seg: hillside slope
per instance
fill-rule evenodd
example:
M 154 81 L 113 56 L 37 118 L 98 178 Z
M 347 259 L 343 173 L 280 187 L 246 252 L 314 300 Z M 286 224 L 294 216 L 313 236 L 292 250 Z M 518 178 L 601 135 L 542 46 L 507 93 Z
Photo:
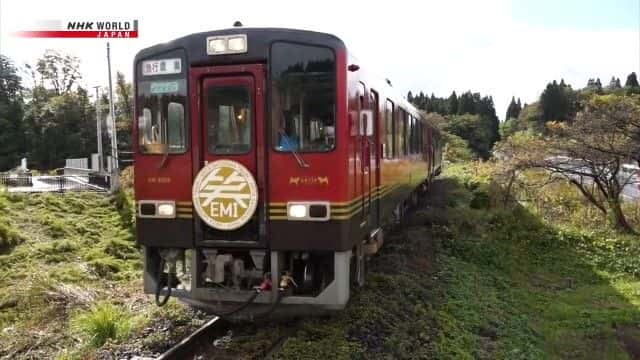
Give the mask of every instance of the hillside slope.
M 147 348 L 159 347 L 158 351 L 171 344 L 171 333 L 174 329 L 173 320 L 179 320 L 184 324 L 191 323 L 186 309 L 173 300 L 163 309 L 156 308 L 151 299 L 142 293 L 141 278 L 142 257 L 134 239 L 132 205 L 130 200 L 123 192 L 114 196 L 90 193 L 42 194 L 16 195 L 0 192 L 0 313 L 0 358 L 91 358 L 107 342 L 119 342 L 156 329 L 155 325 L 169 320 L 171 326 L 161 325 L 156 337 L 146 336 Z

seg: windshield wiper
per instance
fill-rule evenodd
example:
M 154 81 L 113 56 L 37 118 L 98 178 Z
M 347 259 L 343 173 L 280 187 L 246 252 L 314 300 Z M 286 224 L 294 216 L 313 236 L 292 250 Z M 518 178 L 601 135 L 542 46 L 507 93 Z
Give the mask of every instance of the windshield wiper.
M 287 144 L 290 151 L 292 153 L 296 160 L 299 166 L 303 168 L 309 168 L 310 166 L 309 164 L 305 162 L 303 158 L 296 152 L 291 140 L 285 133 L 282 129 L 277 130 L 283 138 Z
M 169 152 L 169 148 L 168 144 L 164 147 L 163 152 L 163 156 L 160 163 L 157 166 L 158 169 L 162 169 L 166 164 L 168 158 Z

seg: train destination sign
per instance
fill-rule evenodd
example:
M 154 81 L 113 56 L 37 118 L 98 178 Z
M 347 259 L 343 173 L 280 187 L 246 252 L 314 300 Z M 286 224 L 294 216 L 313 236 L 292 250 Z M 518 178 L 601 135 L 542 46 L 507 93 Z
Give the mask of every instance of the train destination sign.
M 179 87 L 179 86 L 178 82 L 174 81 L 169 81 L 171 82 L 152 82 L 150 85 L 150 92 L 153 94 L 176 93 L 178 91 Z
M 237 162 L 229 160 L 219 160 L 210 163 L 201 169 L 196 178 L 192 190 L 192 198 L 194 207 L 197 213 L 206 224 L 220 230 L 235 230 L 249 221 L 255 212 L 258 201 L 258 191 L 256 182 L 249 170 Z
M 144 76 L 159 75 L 177 74 L 181 72 L 181 58 L 174 58 L 170 59 L 153 60 L 143 61 L 142 66 L 142 71 Z

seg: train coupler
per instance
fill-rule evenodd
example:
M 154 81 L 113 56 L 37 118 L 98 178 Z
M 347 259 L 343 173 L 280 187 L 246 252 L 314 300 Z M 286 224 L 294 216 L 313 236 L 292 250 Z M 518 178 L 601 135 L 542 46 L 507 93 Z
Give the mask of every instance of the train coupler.
M 179 259 L 183 254 L 183 251 L 179 249 L 163 249 L 159 251 L 160 255 L 160 263 L 156 280 L 156 286 L 155 301 L 157 306 L 162 306 L 166 304 L 171 295 L 172 289 L 178 285 L 179 281 L 177 274 L 177 263 Z M 166 288 L 166 294 L 161 300 L 160 296 L 163 288 Z M 169 272 L 164 272 L 166 266 Z

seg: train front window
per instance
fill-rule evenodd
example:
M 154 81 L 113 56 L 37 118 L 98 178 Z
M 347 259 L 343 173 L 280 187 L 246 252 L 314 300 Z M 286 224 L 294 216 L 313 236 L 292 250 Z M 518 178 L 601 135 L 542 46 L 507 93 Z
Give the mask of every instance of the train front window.
M 226 87 L 215 87 L 208 89 L 207 98 L 207 110 L 208 144 L 209 152 L 215 154 L 243 154 L 249 152 L 251 148 L 251 130 L 252 126 L 251 111 L 251 102 L 249 91 L 246 87 L 240 86 L 230 86 Z
M 276 42 L 272 46 L 270 59 L 272 139 L 275 150 L 279 151 L 324 152 L 332 150 L 335 146 L 336 123 L 335 118 L 336 82 L 335 56 L 332 50 L 328 48 L 282 42 Z
M 186 150 L 186 80 L 182 79 L 164 81 L 140 81 L 137 86 L 138 98 L 138 127 L 139 147 L 141 152 L 149 154 L 182 153 Z

